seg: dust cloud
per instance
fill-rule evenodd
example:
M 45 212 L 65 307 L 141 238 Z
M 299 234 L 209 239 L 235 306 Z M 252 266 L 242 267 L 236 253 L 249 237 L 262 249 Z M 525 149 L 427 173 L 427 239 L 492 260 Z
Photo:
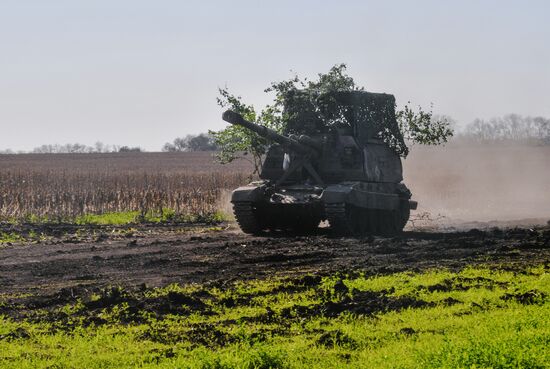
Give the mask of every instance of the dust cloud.
M 444 147 L 414 147 L 410 155 L 404 162 L 404 181 L 413 193 L 413 198 L 419 202 L 418 210 L 412 213 L 412 221 L 426 219 L 442 224 L 458 224 L 468 222 L 483 222 L 494 225 L 508 225 L 545 224 L 550 218 L 550 147 L 539 146 L 501 145 L 482 145 L 451 144 Z
M 234 221 L 235 220 L 231 201 L 232 190 L 226 189 L 221 189 L 219 197 L 217 207 L 224 217 L 228 220 Z

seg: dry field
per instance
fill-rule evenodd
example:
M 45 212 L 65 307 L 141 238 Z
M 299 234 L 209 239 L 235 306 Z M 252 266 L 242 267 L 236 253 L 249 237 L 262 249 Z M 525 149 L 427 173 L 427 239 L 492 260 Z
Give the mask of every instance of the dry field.
M 550 149 L 537 147 L 451 147 L 415 149 L 405 163 L 405 181 L 421 204 L 411 224 L 400 237 L 338 238 L 323 228 L 306 237 L 286 237 L 282 235 L 248 236 L 229 223 L 217 226 L 168 222 L 115 225 L 54 223 L 0 223 L 0 279 L 0 368 L 278 368 L 547 368 L 550 357 L 547 347 L 550 334 L 550 227 L 530 227 L 549 220 Z M 50 220 L 69 218 L 88 213 L 117 212 L 158 212 L 170 209 L 183 216 L 209 215 L 225 208 L 229 190 L 247 181 L 250 169 L 245 161 L 228 166 L 214 164 L 210 153 L 186 154 L 134 154 L 0 156 L 0 216 L 6 218 L 46 217 Z M 493 228 L 497 226 L 530 225 L 523 228 Z
M 161 213 L 168 209 L 183 217 L 196 216 L 204 217 L 220 211 L 228 212 L 227 197 L 229 190 L 247 182 L 251 171 L 250 165 L 245 159 L 228 165 L 217 164 L 209 152 L 192 153 L 52 154 L 0 155 L 0 220 L 46 217 L 50 220 L 68 219 L 85 214 L 137 211 L 143 214 L 149 212 Z M 432 223 L 452 223 L 526 220 L 539 223 L 550 219 L 550 147 L 502 146 L 462 146 L 450 145 L 446 147 L 414 147 L 410 156 L 404 162 L 405 182 L 412 190 L 414 199 L 419 200 L 419 210 L 414 217 L 428 219 Z
M 51 220 L 65 220 L 86 214 L 95 214 L 138 211 L 142 214 L 150 213 L 161 214 L 168 209 L 183 217 L 204 217 L 215 213 L 220 207 L 219 201 L 228 190 L 246 182 L 250 171 L 246 161 L 237 162 L 227 166 L 216 164 L 211 153 L 126 153 L 122 154 L 33 154 L 0 156 L 0 219 L 15 219 L 44 218 Z

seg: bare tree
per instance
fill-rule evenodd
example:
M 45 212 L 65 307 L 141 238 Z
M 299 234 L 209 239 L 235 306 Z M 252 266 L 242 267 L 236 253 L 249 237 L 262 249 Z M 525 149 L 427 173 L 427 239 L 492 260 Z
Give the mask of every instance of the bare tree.
M 464 137 L 480 142 L 497 141 L 533 141 L 542 142 L 546 144 L 550 144 L 550 119 L 542 117 L 526 117 L 515 114 L 510 114 L 505 116 L 493 118 L 489 120 L 476 119 L 466 127 Z
M 119 152 L 120 150 L 119 146 L 115 145 L 107 145 L 103 143 L 98 141 L 92 146 L 88 146 L 83 144 L 77 143 L 70 143 L 61 145 L 59 144 L 47 144 L 36 147 L 30 152 L 34 153 L 46 153 L 50 154 L 63 153 L 100 153 L 115 152 Z M 136 148 L 132 148 L 134 152 Z M 140 148 L 139 151 L 143 151 Z

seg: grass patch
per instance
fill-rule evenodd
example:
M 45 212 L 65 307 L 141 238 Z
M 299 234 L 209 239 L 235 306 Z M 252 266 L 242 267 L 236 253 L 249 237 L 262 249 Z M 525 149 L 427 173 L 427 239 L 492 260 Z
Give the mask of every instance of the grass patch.
M 188 215 L 176 214 L 172 209 L 164 209 L 162 213 L 158 212 L 148 212 L 144 214 L 138 211 L 119 212 L 99 214 L 90 214 L 77 217 L 74 222 L 80 225 L 123 225 L 145 223 L 219 223 L 228 219 L 222 212 L 216 212 L 211 214 L 197 215 Z
M 86 225 L 90 224 L 95 225 L 125 225 L 135 223 L 139 216 L 139 212 L 119 212 L 117 213 L 91 214 L 80 216 L 75 219 L 75 223 L 81 225 Z
M 196 225 L 200 228 L 194 231 L 215 231 L 222 230 L 218 226 L 223 222 L 228 220 L 228 216 L 221 212 L 199 215 L 180 215 L 169 209 L 164 209 L 162 213 L 150 213 L 143 214 L 137 211 L 118 212 L 84 215 L 69 219 L 52 219 L 45 217 L 29 216 L 22 220 L 11 220 L 0 223 L 0 245 L 11 244 L 40 242 L 56 238 L 68 238 L 79 239 L 99 237 L 105 237 L 105 232 L 97 228 L 104 227 L 115 227 L 106 231 L 112 236 L 134 233 L 136 226 L 145 224 L 162 225 Z M 61 233 L 55 228 L 58 226 L 67 227 L 66 232 Z
M 164 209 L 162 213 L 150 212 L 144 214 L 137 211 L 122 212 L 99 214 L 90 214 L 77 217 L 74 222 L 80 225 L 123 225 L 145 223 L 218 223 L 227 220 L 227 216 L 220 212 L 216 212 L 211 214 L 197 215 L 186 215 L 176 214 L 172 209 Z
M 15 232 L 0 232 L 0 244 L 5 243 L 3 244 L 20 242 L 25 240 L 22 236 Z
M 477 268 L 467 268 L 459 272 L 436 270 L 420 273 L 400 273 L 383 276 L 367 276 L 359 274 L 281 278 L 209 285 L 171 285 L 164 288 L 131 291 L 118 288 L 109 288 L 92 295 L 76 296 L 73 301 L 46 309 L 33 309 L 23 306 L 12 307 L 14 316 L 10 317 L 10 307 L 6 304 L 2 309 L 6 314 L 0 321 L 0 368 L 57 367 L 62 368 L 328 368 L 547 368 L 550 361 L 549 347 L 550 343 L 550 276 L 547 265 L 532 268 L 512 271 Z
M 0 219 L 3 223 L 11 225 L 28 224 L 44 225 L 45 224 L 66 224 L 89 225 L 123 225 L 145 223 L 218 223 L 229 220 L 230 216 L 222 212 L 218 211 L 202 214 L 177 214 L 173 209 L 163 209 L 163 212 L 149 212 L 143 213 L 139 211 L 111 212 L 100 214 L 87 214 L 74 217 L 51 218 L 53 217 L 28 215 L 20 219 L 10 218 L 4 218 Z M 8 234 L 0 233 L 3 237 L 7 238 Z

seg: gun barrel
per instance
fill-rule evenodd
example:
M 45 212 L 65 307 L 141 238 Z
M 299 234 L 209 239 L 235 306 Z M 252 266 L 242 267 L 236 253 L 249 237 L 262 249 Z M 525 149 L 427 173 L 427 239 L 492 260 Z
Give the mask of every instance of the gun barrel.
M 222 114 L 222 119 L 230 124 L 242 126 L 256 133 L 261 136 L 285 146 L 298 153 L 303 154 L 309 154 L 314 153 L 314 150 L 294 139 L 286 137 L 265 126 L 261 126 L 246 120 L 239 114 L 231 110 L 227 110 Z

